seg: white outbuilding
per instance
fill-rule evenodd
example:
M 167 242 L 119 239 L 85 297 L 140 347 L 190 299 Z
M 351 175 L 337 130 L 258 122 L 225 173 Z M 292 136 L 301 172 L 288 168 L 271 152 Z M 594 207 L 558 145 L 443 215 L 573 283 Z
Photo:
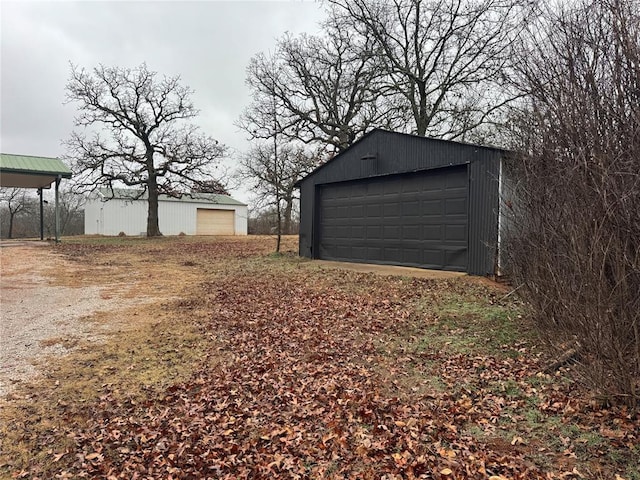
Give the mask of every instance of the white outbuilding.
M 226 195 L 203 193 L 188 193 L 178 198 L 160 195 L 158 208 L 159 228 L 164 235 L 247 235 L 247 227 L 248 209 L 247 205 Z M 95 192 L 88 198 L 85 207 L 85 234 L 93 234 L 113 236 L 123 233 L 127 235 L 146 235 L 148 208 L 148 198 L 146 194 L 141 196 L 139 191 L 128 189 L 114 189 Z

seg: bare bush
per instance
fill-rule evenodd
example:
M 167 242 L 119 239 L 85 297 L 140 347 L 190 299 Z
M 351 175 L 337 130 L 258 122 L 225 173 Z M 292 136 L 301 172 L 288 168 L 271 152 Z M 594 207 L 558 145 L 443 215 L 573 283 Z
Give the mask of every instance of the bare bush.
M 540 24 L 530 32 L 528 56 L 521 62 L 520 84 L 530 95 L 520 134 L 519 153 L 507 170 L 512 195 L 507 203 L 510 270 L 516 281 L 522 284 L 534 309 L 539 326 L 551 344 L 559 348 L 575 348 L 580 372 L 605 399 L 623 401 L 631 405 L 640 405 L 640 23 L 635 0 L 593 0 L 560 12 L 546 12 Z

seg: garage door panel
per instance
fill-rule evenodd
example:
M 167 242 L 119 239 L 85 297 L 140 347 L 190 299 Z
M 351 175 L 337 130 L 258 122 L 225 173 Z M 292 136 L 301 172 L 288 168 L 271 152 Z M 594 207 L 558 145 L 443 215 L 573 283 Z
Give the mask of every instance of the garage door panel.
M 412 178 L 407 177 L 402 184 L 400 191 L 406 194 L 412 194 L 420 195 L 430 189 L 430 187 L 426 186 L 423 180 L 416 177 Z
M 423 263 L 422 260 L 422 251 L 418 248 L 404 248 L 402 252 L 403 263 L 408 264 L 419 264 Z
M 411 240 L 420 240 L 422 237 L 421 231 L 423 226 L 417 225 L 403 225 L 402 230 L 402 238 L 408 241 Z
M 381 208 L 382 210 L 382 206 L 381 204 L 373 203 L 375 204 L 370 204 L 366 206 L 366 208 L 365 215 L 370 218 L 371 217 L 381 217 L 382 215 Z
M 427 241 L 436 241 L 440 242 L 443 237 L 442 230 L 442 225 L 435 224 L 437 225 L 424 225 L 422 230 L 423 234 L 422 238 Z
M 326 235 L 336 239 L 349 238 L 350 234 L 349 228 L 344 226 L 328 226 L 326 229 Z
M 436 200 L 426 200 L 422 202 L 422 207 L 419 213 L 424 216 L 434 216 L 441 217 L 443 209 L 443 204 L 442 200 L 438 199 Z
M 383 248 L 381 253 L 382 253 L 383 258 L 402 258 L 403 256 L 403 250 L 400 248 L 388 247 L 384 247 L 386 248 Z
M 352 190 L 352 196 L 355 197 L 365 197 L 367 194 L 368 187 L 367 185 L 363 183 L 364 184 L 356 184 Z
M 448 190 L 453 191 L 457 189 L 461 192 L 466 192 L 468 184 L 468 179 L 465 177 L 457 176 L 453 176 L 449 176 L 445 178 L 443 183 L 445 188 Z
M 416 216 L 418 217 L 422 215 L 422 210 L 420 205 L 420 201 L 407 201 L 403 202 L 402 213 L 405 216 Z
M 444 228 L 445 233 L 444 238 L 445 241 L 451 241 L 466 242 L 467 236 L 467 230 L 466 225 L 445 225 Z
M 458 198 L 447 199 L 445 202 L 445 215 L 464 215 L 466 221 L 466 215 L 467 203 L 465 197 Z
M 319 191 L 317 251 L 319 258 L 339 260 L 405 265 L 466 271 L 467 255 L 467 171 L 465 165 L 434 171 L 392 176 L 321 186 Z
M 385 225 L 383 228 L 383 234 L 385 239 L 392 239 L 390 240 L 396 239 L 401 237 L 401 232 L 402 230 L 400 225 Z
M 434 248 L 430 249 L 426 248 L 423 251 L 423 264 L 428 268 L 441 268 L 440 266 L 444 264 L 444 255 L 442 249 Z
M 394 201 L 392 202 L 383 204 L 383 215 L 386 217 L 393 217 L 402 215 L 402 204 L 398 202 Z
M 453 267 L 456 267 L 460 270 L 465 271 L 467 267 L 467 253 L 466 248 L 462 249 L 450 250 L 446 252 L 445 262 Z
M 355 205 L 351 206 L 351 212 L 350 217 L 353 218 L 359 218 L 364 217 L 365 213 L 365 209 L 363 205 L 359 204 L 360 205 Z
M 382 239 L 382 226 L 380 225 L 375 225 L 373 226 L 367 226 L 366 229 L 366 238 L 375 240 L 378 239 Z
M 235 211 L 231 210 L 209 209 L 204 209 L 198 208 L 196 212 L 196 235 L 235 235 Z

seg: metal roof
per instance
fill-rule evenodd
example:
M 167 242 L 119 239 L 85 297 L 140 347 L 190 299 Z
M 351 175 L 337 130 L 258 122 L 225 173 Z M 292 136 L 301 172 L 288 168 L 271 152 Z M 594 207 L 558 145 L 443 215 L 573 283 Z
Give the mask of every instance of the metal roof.
M 58 176 L 62 178 L 72 178 L 72 171 L 58 158 L 42 157 L 24 155 L 8 154 L 2 153 L 0 156 L 0 186 L 5 187 L 36 188 L 49 188 Z
M 498 147 L 474 144 L 466 142 L 421 136 L 401 132 L 397 132 L 379 128 L 376 128 L 366 133 L 347 148 L 317 167 L 305 177 L 297 181 L 294 186 L 299 188 L 305 180 L 315 175 L 329 165 L 346 155 L 351 155 L 351 150 L 359 144 L 368 142 L 369 137 L 378 137 L 383 135 L 390 138 L 395 137 L 394 142 L 408 142 L 406 141 L 420 142 L 426 144 L 438 144 L 449 147 L 455 146 L 466 147 L 470 147 L 474 149 L 483 149 L 489 151 L 495 151 L 507 154 L 507 150 Z
M 230 205 L 245 206 L 247 205 L 229 196 L 225 195 L 209 193 L 185 193 L 178 197 L 173 197 L 165 195 L 159 195 L 159 201 L 202 203 L 208 203 L 220 205 Z M 147 200 L 148 194 L 139 190 L 134 189 L 116 188 L 112 190 L 108 188 L 101 188 L 98 193 L 106 199 L 137 200 Z

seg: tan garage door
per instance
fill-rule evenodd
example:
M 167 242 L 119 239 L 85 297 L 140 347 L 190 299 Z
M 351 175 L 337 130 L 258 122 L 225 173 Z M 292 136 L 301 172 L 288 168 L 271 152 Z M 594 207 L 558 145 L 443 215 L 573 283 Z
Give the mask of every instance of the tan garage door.
M 196 235 L 235 235 L 235 218 L 233 210 L 201 209 L 197 209 L 197 222 Z

